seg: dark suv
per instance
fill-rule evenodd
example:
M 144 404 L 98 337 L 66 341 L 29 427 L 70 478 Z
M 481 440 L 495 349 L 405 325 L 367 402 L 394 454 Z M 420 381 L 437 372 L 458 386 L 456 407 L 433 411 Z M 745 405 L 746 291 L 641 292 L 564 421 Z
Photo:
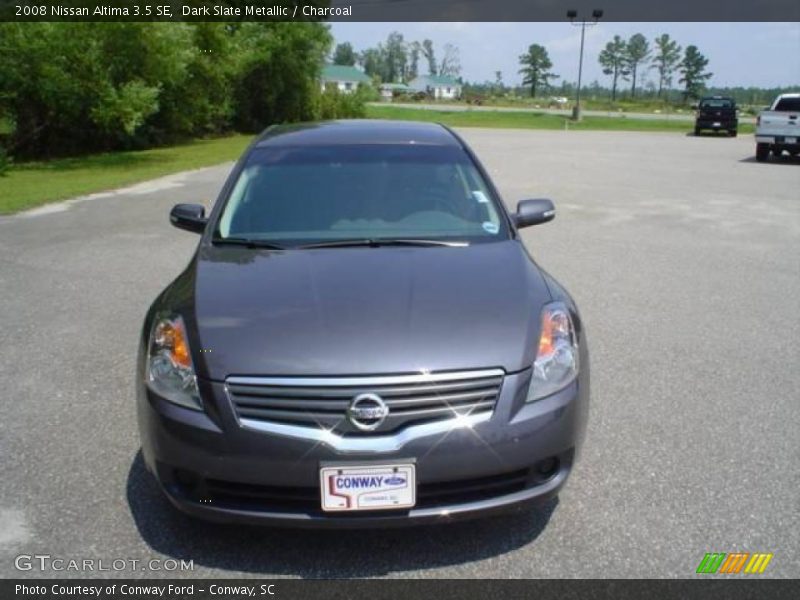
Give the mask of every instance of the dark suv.
M 715 96 L 703 98 L 698 104 L 694 131 L 695 135 L 700 135 L 701 131 L 706 130 L 720 131 L 722 130 L 727 131 L 729 135 L 735 137 L 738 131 L 737 107 L 734 99 L 726 97 Z

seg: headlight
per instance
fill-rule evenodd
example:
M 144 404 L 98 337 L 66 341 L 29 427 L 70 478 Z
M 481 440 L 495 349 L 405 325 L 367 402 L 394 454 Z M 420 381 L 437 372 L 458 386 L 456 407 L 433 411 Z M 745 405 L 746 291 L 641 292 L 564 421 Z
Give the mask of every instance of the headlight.
M 185 325 L 180 316 L 156 318 L 149 339 L 146 376 L 149 386 L 162 397 L 176 404 L 197 410 L 202 410 L 195 373 L 189 348 Z
M 530 402 L 546 397 L 564 388 L 576 378 L 579 366 L 577 338 L 569 311 L 563 303 L 555 302 L 545 306 L 542 312 L 542 326 L 536 359 L 533 365 L 531 381 L 526 400 Z

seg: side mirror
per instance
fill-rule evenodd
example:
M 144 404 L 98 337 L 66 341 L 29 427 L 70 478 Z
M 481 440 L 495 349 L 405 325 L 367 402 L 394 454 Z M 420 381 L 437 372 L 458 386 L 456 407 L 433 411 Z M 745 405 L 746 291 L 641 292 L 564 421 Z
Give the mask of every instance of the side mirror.
M 197 233 L 202 233 L 204 230 L 208 221 L 205 215 L 205 209 L 202 205 L 196 204 L 177 204 L 170 210 L 170 221 L 173 226 L 178 228 Z
M 530 199 L 520 201 L 517 206 L 517 211 L 514 217 L 515 223 L 517 228 L 522 228 L 547 222 L 553 220 L 555 216 L 555 208 L 551 200 L 547 199 Z

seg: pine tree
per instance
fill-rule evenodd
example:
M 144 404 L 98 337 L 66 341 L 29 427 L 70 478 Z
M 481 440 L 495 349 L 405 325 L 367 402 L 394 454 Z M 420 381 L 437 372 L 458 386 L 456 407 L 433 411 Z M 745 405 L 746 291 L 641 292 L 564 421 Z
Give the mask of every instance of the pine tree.
M 681 59 L 681 48 L 676 41 L 672 40 L 668 34 L 663 34 L 655 39 L 656 52 L 652 60 L 652 67 L 656 69 L 659 75 L 657 96 L 661 97 L 665 87 L 669 88 L 672 83 L 672 76 Z
M 356 62 L 357 56 L 352 46 L 348 41 L 337 45 L 333 54 L 333 64 L 338 65 L 354 66 Z
M 626 43 L 619 35 L 615 35 L 612 41 L 608 42 L 605 48 L 599 55 L 598 60 L 603 69 L 603 73 L 612 76 L 612 101 L 616 100 L 617 85 L 619 78 L 626 79 L 628 75 L 627 64 L 625 59 L 626 51 Z
M 706 57 L 701 54 L 696 46 L 691 45 L 686 48 L 684 57 L 680 64 L 679 69 L 682 75 L 679 82 L 684 84 L 684 103 L 690 99 L 698 99 L 705 87 L 705 81 L 711 78 L 713 73 L 705 71 L 709 61 Z
M 523 85 L 530 85 L 531 97 L 536 97 L 537 88 L 549 86 L 549 80 L 559 77 L 548 70 L 553 66 L 547 51 L 543 46 L 536 44 L 532 44 L 529 48 L 527 53 L 520 56 L 519 60 L 522 67 L 518 72 L 524 75 Z
M 638 33 L 630 37 L 625 49 L 625 61 L 627 68 L 631 75 L 632 86 L 631 89 L 631 98 L 635 97 L 638 66 L 650 56 L 650 48 L 646 38 L 642 34 Z

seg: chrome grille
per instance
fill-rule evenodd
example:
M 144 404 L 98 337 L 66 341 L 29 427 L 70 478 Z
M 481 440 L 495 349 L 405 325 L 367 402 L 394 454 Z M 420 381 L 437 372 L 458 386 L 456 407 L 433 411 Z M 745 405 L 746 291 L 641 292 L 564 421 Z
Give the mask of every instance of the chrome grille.
M 488 412 L 494 409 L 505 373 L 499 369 L 475 371 L 369 377 L 320 377 L 316 378 L 266 377 L 229 377 L 226 381 L 227 390 L 237 417 L 244 424 L 254 421 L 320 427 L 340 434 L 355 435 L 383 434 L 400 430 L 406 426 Z M 347 412 L 354 398 L 363 394 L 377 394 L 388 408 L 388 414 L 380 426 L 368 432 L 361 431 L 348 419 Z

